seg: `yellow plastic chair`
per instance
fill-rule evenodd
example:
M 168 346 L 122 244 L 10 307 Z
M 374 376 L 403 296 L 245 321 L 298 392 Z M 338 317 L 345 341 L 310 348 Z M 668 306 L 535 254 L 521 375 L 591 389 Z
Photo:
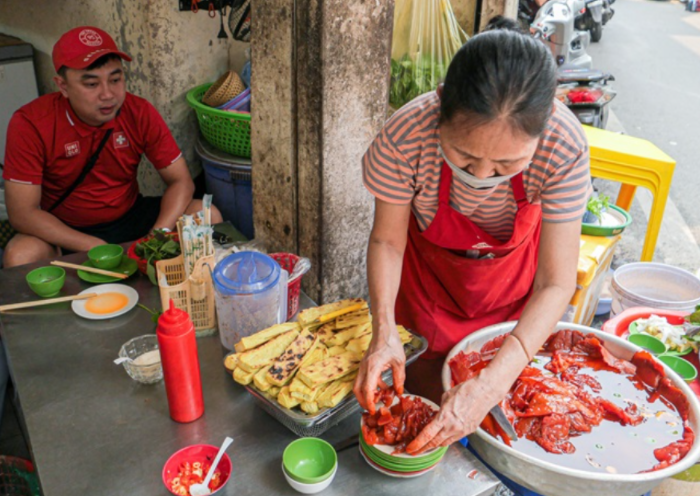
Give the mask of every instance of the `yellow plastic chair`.
M 590 167 L 592 176 L 622 183 L 616 203 L 620 208 L 629 211 L 638 185 L 647 188 L 654 196 L 641 257 L 641 261 L 651 261 L 653 256 L 669 193 L 675 165 L 674 160 L 649 141 L 627 135 L 623 135 L 583 125 L 588 139 L 590 150 Z

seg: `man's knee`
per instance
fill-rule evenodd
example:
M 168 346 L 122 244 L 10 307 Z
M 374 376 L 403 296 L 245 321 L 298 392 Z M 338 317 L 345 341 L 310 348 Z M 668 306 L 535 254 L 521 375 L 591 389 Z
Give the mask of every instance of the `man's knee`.
M 35 237 L 21 234 L 16 234 L 10 241 L 5 249 L 3 257 L 3 267 L 7 268 L 36 262 L 55 257 L 59 255 L 58 250 L 47 242 Z

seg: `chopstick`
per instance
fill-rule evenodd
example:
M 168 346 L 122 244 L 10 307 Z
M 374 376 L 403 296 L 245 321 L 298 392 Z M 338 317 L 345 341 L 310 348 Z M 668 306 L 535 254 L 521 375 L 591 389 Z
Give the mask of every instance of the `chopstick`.
M 74 264 L 58 261 L 53 261 L 49 264 L 53 265 L 66 268 L 70 268 L 103 275 L 117 278 L 122 279 L 127 279 L 129 276 L 126 274 L 86 266 Z
M 86 293 L 88 294 L 83 294 L 39 300 L 21 303 L 11 304 L 0 306 L 0 312 L 3 312 L 7 311 L 51 304 L 76 300 L 88 299 L 97 296 L 97 293 Z

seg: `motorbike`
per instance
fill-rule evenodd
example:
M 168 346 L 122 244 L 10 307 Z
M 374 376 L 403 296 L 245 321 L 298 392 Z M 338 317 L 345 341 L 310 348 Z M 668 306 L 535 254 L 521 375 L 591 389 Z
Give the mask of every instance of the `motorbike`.
M 607 83 L 614 80 L 614 76 L 599 70 L 564 66 L 559 68 L 557 76 L 558 82 L 556 97 L 566 105 L 576 116 L 581 123 L 602 129 L 606 129 L 609 113 L 608 105 L 617 94 Z
M 612 75 L 592 68 L 592 60 L 586 51 L 590 41 L 590 33 L 577 30 L 574 24 L 574 15 L 585 7 L 585 0 L 550 0 L 539 9 L 530 30 L 535 37 L 540 39 L 548 45 L 558 67 L 557 72 L 558 85 L 556 95 L 576 116 L 581 123 L 604 129 L 607 123 L 609 112 L 608 105 L 617 93 L 607 84 L 614 79 Z
M 610 6 L 615 0 L 586 0 L 585 5 L 576 14 L 574 23 L 577 30 L 590 32 L 591 41 L 598 42 L 602 38 L 603 26 L 614 16 L 614 9 Z
M 538 11 L 533 22 L 530 26 L 530 30 L 536 38 L 540 39 L 548 45 L 558 66 L 590 68 L 592 64 L 592 60 L 586 49 L 590 43 L 590 34 L 586 31 L 577 31 L 574 24 L 574 16 L 585 4 L 585 0 L 548 0 Z

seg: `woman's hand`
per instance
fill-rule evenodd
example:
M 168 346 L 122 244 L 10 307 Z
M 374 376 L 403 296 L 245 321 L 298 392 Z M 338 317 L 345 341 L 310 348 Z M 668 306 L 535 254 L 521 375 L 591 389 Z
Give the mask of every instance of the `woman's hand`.
M 447 446 L 474 432 L 488 413 L 490 409 L 500 401 L 493 388 L 489 387 L 484 379 L 478 377 L 452 388 L 443 395 L 441 408 L 438 414 L 406 448 L 408 454 L 418 454 L 440 446 Z
M 354 393 L 361 407 L 373 414 L 375 413 L 376 394 L 378 386 L 382 385 L 381 374 L 388 369 L 392 369 L 394 389 L 398 394 L 403 394 L 403 389 L 405 378 L 405 353 L 395 324 L 391 324 L 384 329 L 375 328 L 373 332 L 373 338 L 360 366 L 354 387 Z

